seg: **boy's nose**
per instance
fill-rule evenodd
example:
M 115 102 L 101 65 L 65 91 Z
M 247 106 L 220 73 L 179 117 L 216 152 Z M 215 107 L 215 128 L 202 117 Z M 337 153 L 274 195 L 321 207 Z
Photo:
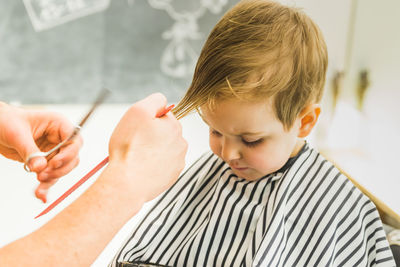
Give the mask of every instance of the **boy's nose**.
M 238 148 L 233 144 L 226 141 L 224 141 L 221 147 L 221 156 L 224 161 L 228 162 L 234 160 L 240 159 L 240 152 Z

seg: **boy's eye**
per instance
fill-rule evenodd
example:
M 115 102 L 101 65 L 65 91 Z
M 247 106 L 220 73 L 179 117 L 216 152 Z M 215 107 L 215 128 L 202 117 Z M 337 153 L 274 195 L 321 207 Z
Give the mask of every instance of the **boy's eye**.
M 246 146 L 249 147 L 253 147 L 257 146 L 257 145 L 262 143 L 264 140 L 263 138 L 257 139 L 259 140 L 252 141 L 248 141 L 242 138 L 241 139 L 242 143 Z M 222 134 L 215 130 L 210 129 L 210 133 L 215 136 L 217 137 L 221 137 L 222 135 Z
M 263 138 L 258 139 L 258 140 L 253 141 L 249 142 L 251 141 L 247 141 L 242 138 L 242 140 L 243 144 L 249 147 L 253 147 L 259 145 L 257 144 L 261 144 L 263 142 Z
M 218 136 L 222 136 L 220 132 L 219 134 L 219 132 L 215 130 L 211 130 L 211 134 L 220 137 Z

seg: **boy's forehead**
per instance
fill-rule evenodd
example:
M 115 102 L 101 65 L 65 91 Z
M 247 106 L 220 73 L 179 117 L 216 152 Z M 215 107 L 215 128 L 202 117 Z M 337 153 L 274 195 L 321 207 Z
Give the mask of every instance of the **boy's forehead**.
M 200 115 L 205 122 L 213 128 L 217 128 L 219 127 L 231 131 L 249 134 L 259 134 L 276 127 L 280 128 L 281 123 L 277 120 L 271 103 L 268 101 L 251 102 L 236 100 L 226 100 L 222 101 L 218 101 L 212 108 L 208 105 L 203 105 L 200 109 Z
M 213 102 L 213 105 L 205 104 L 199 108 L 202 115 L 206 114 L 213 117 L 218 116 L 230 117 L 230 115 L 243 116 L 247 116 L 256 117 L 260 115 L 271 117 L 275 117 L 275 111 L 274 113 L 273 103 L 271 99 L 256 100 L 250 101 L 246 101 L 234 98 L 229 99 L 219 100 Z

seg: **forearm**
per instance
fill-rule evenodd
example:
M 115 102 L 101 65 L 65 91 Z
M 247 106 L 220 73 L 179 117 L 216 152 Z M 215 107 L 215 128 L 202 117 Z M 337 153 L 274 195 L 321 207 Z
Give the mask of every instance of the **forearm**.
M 120 175 L 124 175 L 119 167 L 110 164 L 91 187 L 74 202 L 53 219 L 38 230 L 27 236 L 8 245 L 0 250 L 0 266 L 88 266 L 93 262 L 122 226 L 139 211 L 144 201 L 139 186 L 136 191 L 128 191 L 123 182 L 126 179 L 121 179 L 121 183 L 117 183 Z

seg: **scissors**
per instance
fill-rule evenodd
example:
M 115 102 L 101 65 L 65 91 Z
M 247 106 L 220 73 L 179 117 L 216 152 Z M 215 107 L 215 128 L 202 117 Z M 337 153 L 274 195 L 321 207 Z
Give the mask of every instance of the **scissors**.
M 95 102 L 93 103 L 91 108 L 81 121 L 74 129 L 72 133 L 65 139 L 54 147 L 48 151 L 44 152 L 36 152 L 29 155 L 26 159 L 24 164 L 24 168 L 27 172 L 31 172 L 28 166 L 30 160 L 31 160 L 36 157 L 46 157 L 55 152 L 78 135 L 82 127 L 86 122 L 93 112 L 105 99 L 110 93 L 110 91 L 109 90 L 104 88 L 99 94 Z

